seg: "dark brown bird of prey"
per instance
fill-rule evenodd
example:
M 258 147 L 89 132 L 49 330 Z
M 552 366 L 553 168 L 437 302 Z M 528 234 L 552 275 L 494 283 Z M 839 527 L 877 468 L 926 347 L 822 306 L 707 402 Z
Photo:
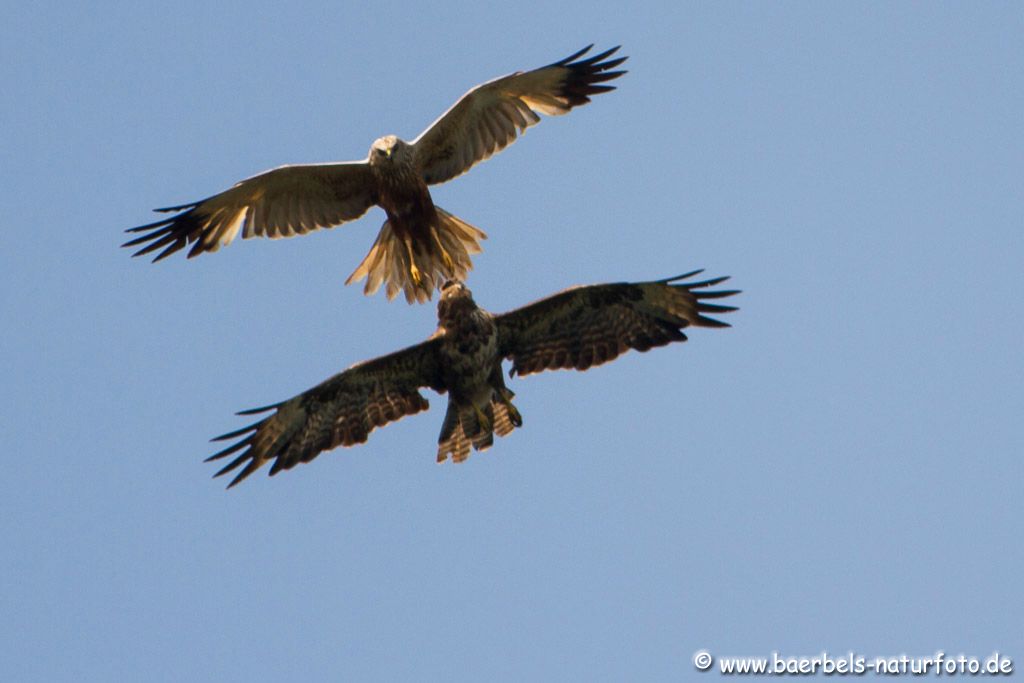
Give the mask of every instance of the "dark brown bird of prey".
M 540 121 L 538 113 L 558 116 L 590 101 L 590 96 L 615 89 L 603 84 L 626 72 L 611 70 L 624 62 L 626 57 L 608 59 L 619 47 L 583 59 L 592 46 L 536 70 L 511 74 L 474 87 L 411 143 L 389 134 L 374 141 L 365 161 L 281 166 L 239 182 L 230 189 L 200 201 L 156 210 L 179 213 L 166 219 L 127 230 L 140 235 L 121 246 L 141 246 L 135 257 L 159 250 L 155 262 L 191 244 L 188 258 L 217 250 L 237 237 L 289 237 L 355 220 L 376 204 L 385 210 L 387 217 L 373 246 L 346 284 L 366 278 L 364 293 L 373 295 L 384 283 L 390 300 L 402 289 L 408 302 L 429 300 L 435 287 L 450 279 L 465 279 L 472 266 L 470 254 L 480 253 L 485 233 L 434 205 L 428 187 L 455 178 L 516 140 L 518 134 Z
M 735 295 L 737 290 L 708 290 L 728 279 L 724 277 L 694 282 L 681 282 L 702 272 L 698 271 L 654 282 L 605 284 L 572 288 L 507 313 L 495 316 L 478 307 L 465 285 L 458 281 L 445 282 L 438 307 L 439 329 L 425 342 L 354 366 L 287 401 L 238 413 L 244 415 L 274 411 L 256 423 L 213 439 L 219 441 L 242 438 L 206 460 L 213 461 L 241 452 L 214 476 L 223 475 L 245 465 L 229 485 L 229 489 L 272 459 L 270 475 L 311 460 L 324 451 L 365 442 L 371 430 L 430 407 L 418 389 L 426 387 L 448 395 L 448 405 L 439 439 L 436 461 L 464 461 L 472 449 L 483 450 L 492 445 L 494 433 L 502 437 L 523 424 L 502 375 L 502 359 L 512 360 L 511 376 L 565 368 L 584 370 L 611 360 L 630 349 L 644 350 L 688 339 L 681 330 L 689 326 L 728 327 L 727 323 L 703 315 L 733 312 L 735 307 L 706 302 Z

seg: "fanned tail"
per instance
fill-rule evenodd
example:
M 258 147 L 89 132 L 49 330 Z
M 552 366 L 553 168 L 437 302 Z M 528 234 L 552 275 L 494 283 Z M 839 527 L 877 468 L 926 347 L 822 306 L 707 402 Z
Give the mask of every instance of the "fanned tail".
M 522 426 L 522 420 L 518 412 L 511 403 L 511 399 L 514 395 L 510 390 L 504 389 L 506 399 L 502 400 L 494 396 L 482 412 L 488 424 L 481 424 L 476 410 L 472 406 L 456 407 L 450 398 L 439 439 L 437 462 L 444 462 L 450 455 L 454 463 L 464 462 L 469 456 L 471 447 L 475 450 L 484 451 L 493 445 L 494 434 L 502 438 L 512 432 L 514 428 Z
M 357 268 L 346 280 L 346 285 L 365 278 L 364 294 L 373 295 L 384 285 L 388 300 L 394 299 L 402 290 L 408 303 L 429 301 L 434 290 L 440 288 L 446 280 L 456 279 L 465 280 L 472 267 L 470 255 L 482 252 L 479 241 L 487 237 L 484 232 L 442 209 L 435 207 L 439 224 L 430 227 L 427 236 L 412 240 L 396 235 L 390 220 L 384 223 L 372 248 Z

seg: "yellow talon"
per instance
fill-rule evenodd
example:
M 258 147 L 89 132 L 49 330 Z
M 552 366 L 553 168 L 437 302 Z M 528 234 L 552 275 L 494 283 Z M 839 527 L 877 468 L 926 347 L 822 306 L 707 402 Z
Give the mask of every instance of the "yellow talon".
M 419 270 L 415 264 L 410 264 L 410 274 L 413 281 L 415 285 L 419 286 L 422 280 L 421 275 Z

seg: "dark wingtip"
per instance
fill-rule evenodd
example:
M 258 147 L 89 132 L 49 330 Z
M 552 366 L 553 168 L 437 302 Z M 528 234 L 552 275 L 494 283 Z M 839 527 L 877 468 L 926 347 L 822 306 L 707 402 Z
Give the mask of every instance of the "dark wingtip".
M 199 235 L 199 226 L 195 218 L 194 210 L 202 201 L 178 206 L 155 209 L 154 211 L 163 213 L 174 212 L 182 212 L 177 215 L 146 224 L 126 229 L 125 233 L 145 233 L 124 243 L 122 247 L 144 246 L 132 255 L 133 257 L 148 254 L 159 249 L 164 250 L 152 259 L 155 263 L 185 247 L 188 242 L 196 240 Z M 197 245 L 202 244 L 202 240 L 198 240 Z
M 200 203 L 198 202 L 192 203 L 185 204 L 178 206 L 159 208 L 154 209 L 154 212 L 166 213 L 173 212 L 185 211 L 194 208 Z
M 623 56 L 615 59 L 604 62 L 600 64 L 602 72 L 607 72 L 608 69 L 611 69 L 622 64 L 623 63 L 628 60 L 628 56 Z M 613 73 L 620 74 L 627 72 L 624 70 Z
M 684 283 L 686 287 L 693 289 L 714 286 L 730 279 L 730 276 L 720 276 L 722 277 L 713 278 L 699 282 L 689 283 Z
M 707 291 L 703 288 L 715 286 L 730 279 L 730 276 L 723 276 L 695 282 L 683 282 L 683 281 L 703 273 L 705 269 L 698 269 L 683 274 L 657 281 L 656 284 L 665 285 L 687 291 L 696 299 L 696 307 L 698 314 L 693 324 L 706 327 L 731 327 L 730 324 L 701 315 L 699 313 L 727 314 L 738 310 L 738 307 L 726 305 L 706 303 L 705 300 L 726 298 L 741 293 L 741 290 L 725 290 Z
M 694 292 L 698 299 L 724 298 L 742 293 L 742 290 L 717 290 L 719 291 L 705 292 Z
M 126 229 L 125 230 L 126 233 L 136 233 L 168 225 L 174 220 L 173 217 Z
M 659 284 L 668 284 L 689 278 L 704 272 L 703 268 L 695 270 L 686 273 L 655 281 Z
M 601 64 L 597 64 L 601 60 L 613 54 L 621 48 L 620 44 L 598 54 L 588 57 L 587 62 L 593 64 L 603 70 L 610 68 L 626 60 L 629 57 L 621 57 L 616 60 L 611 60 L 614 64 L 608 62 Z
M 141 243 L 150 239 L 149 235 L 143 235 L 143 236 L 134 238 L 119 245 L 123 248 L 133 247 Z M 125 232 L 132 232 L 136 229 L 129 229 Z
M 600 72 L 613 68 L 627 60 L 628 56 L 621 57 L 601 63 L 601 60 L 610 56 L 620 49 L 622 45 L 617 45 L 598 54 L 589 56 L 585 59 L 578 59 L 588 53 L 594 47 L 594 43 L 591 43 L 574 53 L 548 66 L 552 66 L 591 67 Z
M 265 420 L 261 420 L 257 422 L 225 434 L 210 439 L 211 442 L 218 442 L 238 437 L 250 431 L 257 429 Z
M 680 282 L 703 273 L 705 269 L 701 268 L 684 274 L 671 277 L 656 281 L 656 284 L 667 284 L 676 287 L 681 287 L 690 290 L 712 286 L 716 285 L 729 280 L 732 276 L 722 276 L 697 282 Z M 700 296 L 713 296 L 715 293 L 701 293 Z M 735 290 L 729 293 L 739 293 L 740 290 Z M 717 296 L 725 296 L 728 294 L 721 294 Z
M 266 406 L 238 411 L 236 414 L 240 416 L 245 416 L 257 414 L 270 411 L 279 407 L 283 404 L 279 401 L 278 403 L 272 404 Z
M 179 244 L 174 244 L 169 246 L 163 251 L 152 259 L 151 263 L 156 263 L 160 261 L 174 253 L 182 248 Z
M 591 43 L 580 50 L 552 64 L 551 66 L 562 66 L 567 64 L 590 51 L 593 47 L 595 43 Z
M 204 462 L 210 462 L 230 455 L 250 445 L 251 437 L 246 438 L 241 440 L 204 459 Z
M 150 232 L 134 238 L 122 244 L 121 248 L 142 247 L 131 255 L 135 257 L 148 254 L 159 249 L 164 249 L 152 261 L 156 262 L 177 251 L 185 246 L 185 240 L 182 236 L 174 234 L 174 228 L 170 224 L 173 219 L 153 223 L 128 229 L 125 232 L 133 233 L 145 230 L 150 230 Z
M 701 312 L 716 313 L 728 313 L 737 311 L 739 308 L 735 306 L 730 306 L 704 303 L 700 301 L 697 306 L 697 310 Z
M 228 473 L 235 469 L 248 459 L 249 461 L 245 468 L 240 472 L 228 486 L 230 488 L 238 483 L 258 467 L 252 467 L 256 461 L 248 451 L 236 458 L 227 464 L 214 474 L 212 478 L 216 478 Z
M 240 473 L 227 485 L 226 490 L 229 490 L 241 482 L 260 467 L 263 463 L 256 460 L 252 459 Z

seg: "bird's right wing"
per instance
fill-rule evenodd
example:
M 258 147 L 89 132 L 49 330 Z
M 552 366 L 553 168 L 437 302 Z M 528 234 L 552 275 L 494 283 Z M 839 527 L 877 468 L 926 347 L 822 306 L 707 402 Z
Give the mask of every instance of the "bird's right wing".
M 703 272 L 698 270 L 687 274 L 652 282 L 607 284 L 575 287 L 496 317 L 501 355 L 512 360 L 511 374 L 525 375 L 549 369 L 569 369 L 584 370 L 611 360 L 630 349 L 643 351 L 687 338 L 681 330 L 691 325 L 707 327 L 729 327 L 727 323 L 705 316 L 704 313 L 726 313 L 734 311 L 735 307 L 709 303 L 704 300 L 723 298 L 737 294 L 736 290 L 705 290 L 728 279 L 723 277 L 696 282 L 678 282 Z
M 232 241 L 241 230 L 243 238 L 258 236 L 273 238 L 288 237 L 360 218 L 377 201 L 375 185 L 367 162 L 354 162 L 282 166 L 241 181 L 228 190 L 198 202 L 156 210 L 162 212 L 180 212 L 166 219 L 126 230 L 131 233 L 144 233 L 121 246 L 128 247 L 142 246 L 133 256 L 143 255 L 162 249 L 153 261 L 158 261 L 190 244 L 189 258 L 204 252 L 213 252 Z
M 243 411 L 238 415 L 250 415 L 274 410 L 272 414 L 244 428 L 216 437 L 214 442 L 243 437 L 227 448 L 209 457 L 207 461 L 217 460 L 237 452 L 243 451 L 214 476 L 219 476 L 245 465 L 228 487 L 234 486 L 270 460 L 274 460 L 269 475 L 311 460 L 321 453 L 341 445 L 348 446 L 365 442 L 374 428 L 427 409 L 428 401 L 418 392 L 422 386 L 445 392 L 438 351 L 440 338 L 431 339 L 400 351 L 358 364 L 287 401 L 260 408 Z

